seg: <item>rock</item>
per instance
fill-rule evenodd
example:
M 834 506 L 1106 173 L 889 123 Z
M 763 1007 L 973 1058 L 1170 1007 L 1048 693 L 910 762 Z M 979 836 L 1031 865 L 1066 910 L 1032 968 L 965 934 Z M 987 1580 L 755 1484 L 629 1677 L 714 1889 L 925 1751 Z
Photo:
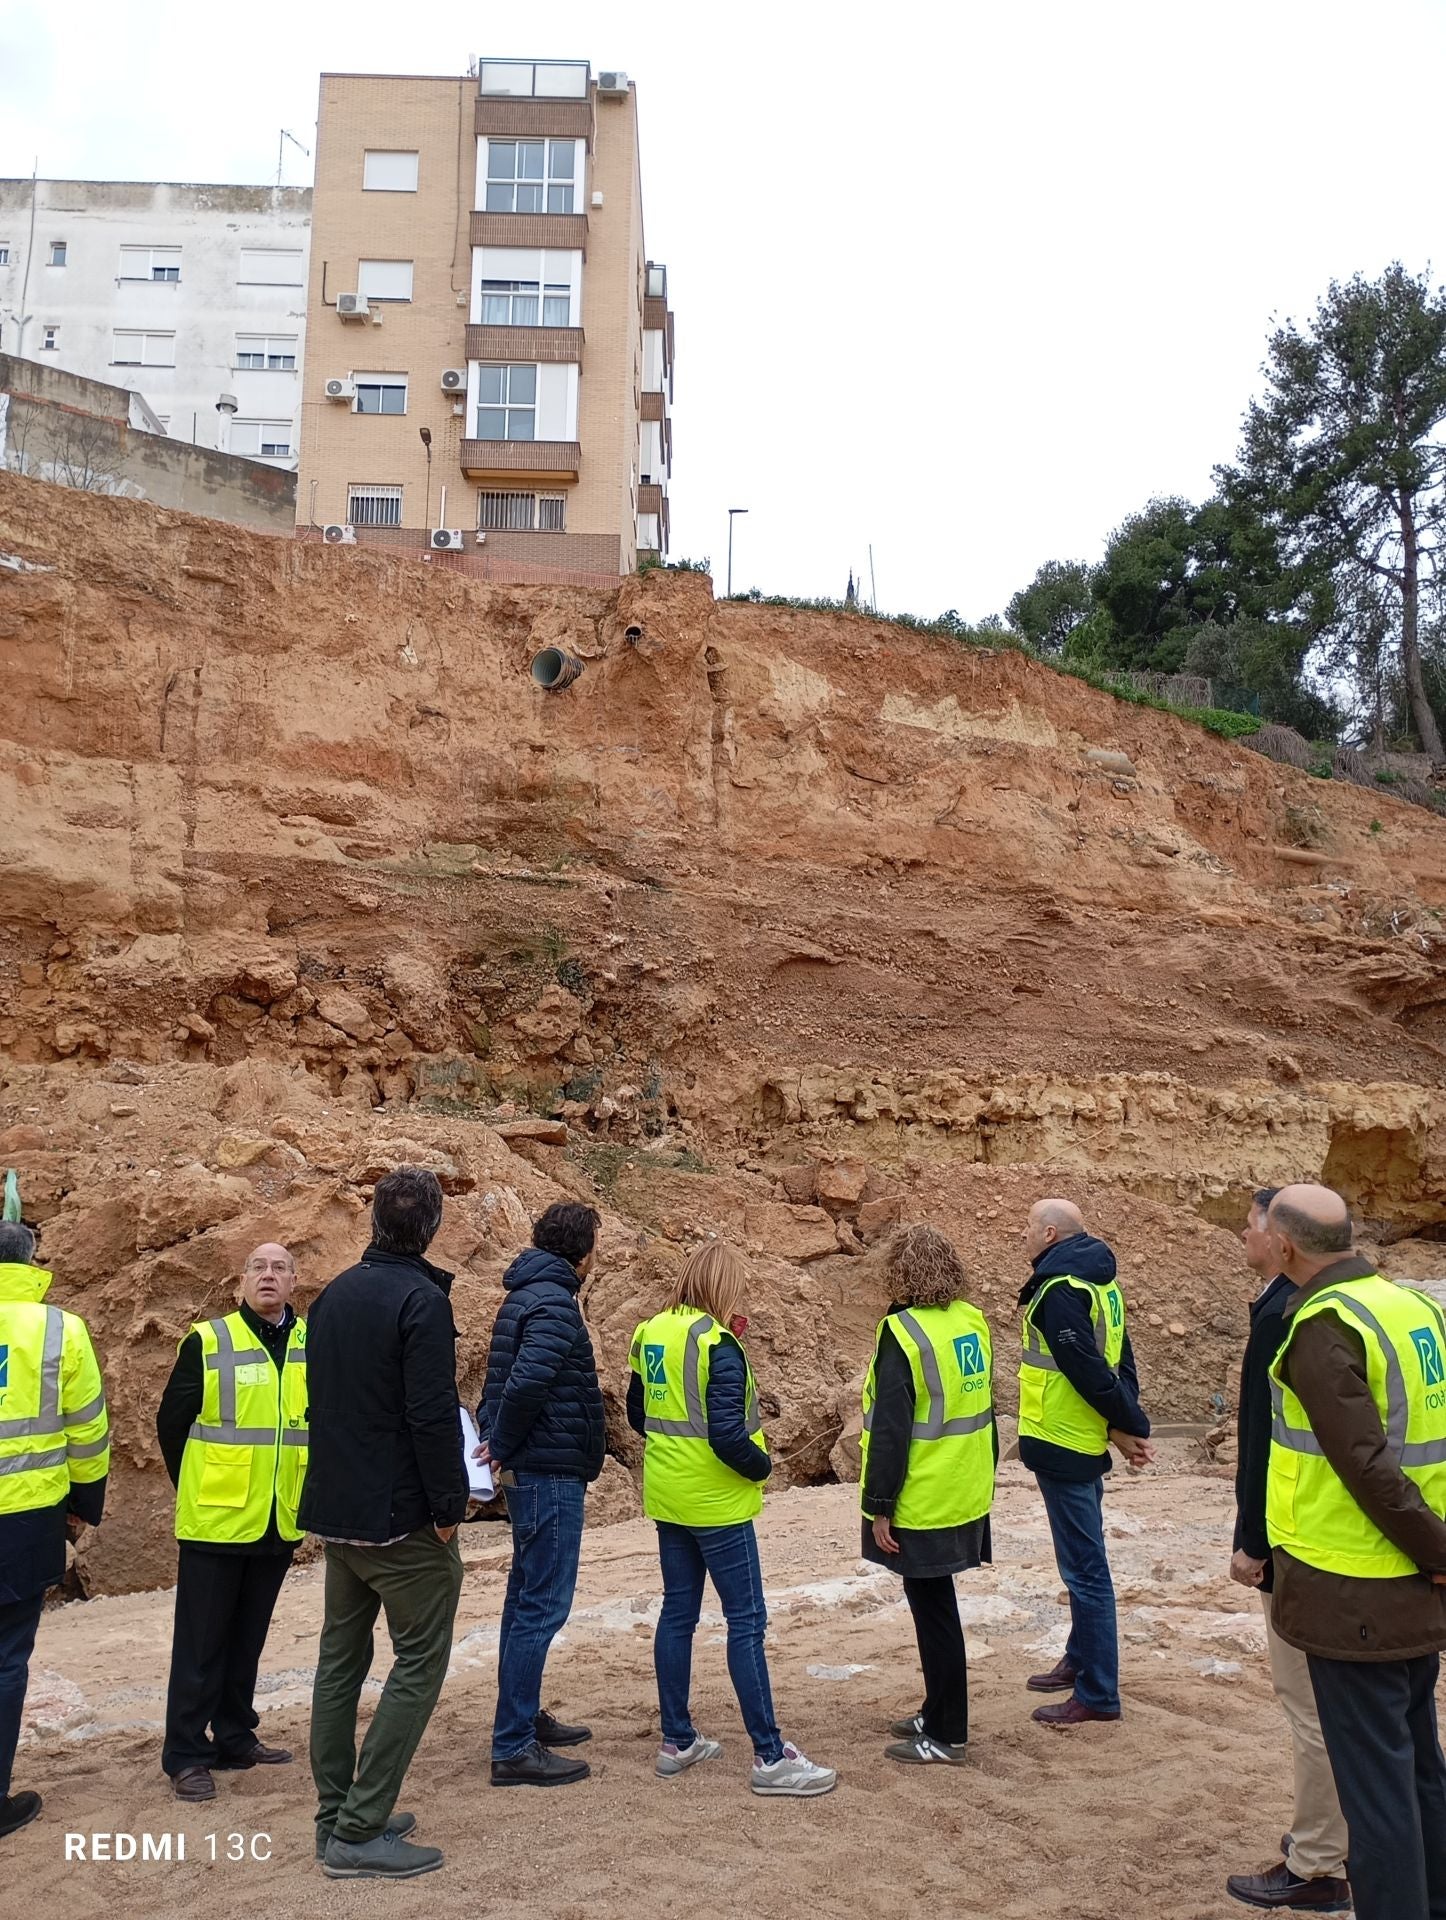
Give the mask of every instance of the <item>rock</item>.
M 379 1104 L 381 1100 L 380 1090 L 373 1075 L 364 1067 L 353 1065 L 346 1070 L 338 1096 L 339 1100 L 346 1105 L 360 1107 L 368 1111 Z
M 44 1129 L 35 1125 L 20 1124 L 9 1127 L 0 1133 L 0 1158 L 34 1151 L 44 1151 L 49 1143 Z
M 238 993 L 243 997 L 261 1002 L 268 1006 L 283 999 L 297 987 L 297 976 L 294 966 L 279 955 L 248 961 L 237 973 L 234 984 Z
M 755 1252 L 768 1253 L 782 1260 L 806 1261 L 823 1257 L 838 1251 L 834 1220 L 823 1208 L 770 1202 L 747 1206 L 744 1210 L 744 1235 Z
M 56 1022 L 51 1041 L 55 1051 L 63 1055 L 70 1055 L 81 1051 L 97 1057 L 106 1054 L 109 1043 L 106 1031 L 96 1023 L 82 1020 L 64 1020 Z
M 562 1146 L 567 1144 L 569 1134 L 565 1121 L 539 1116 L 501 1123 L 495 1130 L 505 1142 L 530 1141 L 545 1145 Z
M 582 1025 L 583 1009 L 580 1001 L 561 985 L 550 985 L 542 993 L 533 1009 L 513 1017 L 511 1025 L 527 1044 L 525 1049 L 531 1058 L 550 1058 L 569 1043 Z
M 1128 778 L 1134 778 L 1136 770 L 1130 756 L 1121 751 L 1098 748 L 1090 748 L 1085 751 L 1084 757 L 1087 763 L 1100 770 Z
M 255 1204 L 255 1196 L 249 1184 L 239 1178 L 214 1174 L 199 1164 L 194 1163 L 148 1181 L 142 1193 L 137 1240 L 141 1250 L 164 1248 L 234 1217 Z
M 263 1159 L 270 1151 L 275 1142 L 264 1136 L 239 1133 L 222 1135 L 212 1153 L 212 1164 L 219 1168 L 232 1169 L 252 1165 Z
M 316 997 L 316 1011 L 320 1019 L 356 1040 L 368 1040 L 376 1030 L 366 1007 L 359 999 L 344 988 L 336 985 L 327 985 L 318 991 Z
M 876 1240 L 886 1235 L 898 1224 L 901 1217 L 902 1203 L 898 1195 L 882 1199 L 866 1201 L 860 1206 L 855 1222 L 858 1232 L 864 1241 Z
M 426 1052 L 442 1051 L 450 1042 L 452 1026 L 448 996 L 444 984 L 431 967 L 415 954 L 393 953 L 384 961 L 382 971 L 383 986 L 407 1039 Z
M 783 1169 L 780 1176 L 781 1185 L 787 1200 L 796 1204 L 813 1204 L 817 1196 L 817 1177 L 818 1169 L 816 1163 L 810 1162 Z
M 861 1475 L 862 1395 L 867 1369 L 859 1370 L 852 1380 L 838 1392 L 835 1403 L 836 1412 L 843 1418 L 842 1428 L 829 1456 L 830 1465 L 841 1481 L 857 1484 Z
M 605 1526 L 635 1519 L 642 1515 L 641 1494 L 628 1470 L 615 1458 L 607 1456 L 598 1480 L 588 1486 L 585 1498 L 585 1516 L 588 1527 Z
M 817 1168 L 816 1195 L 819 1203 L 833 1213 L 848 1211 L 858 1206 L 869 1178 L 869 1169 L 866 1162 L 858 1159 L 840 1159 Z
M 220 1025 L 238 1029 L 251 1026 L 265 1018 L 266 1009 L 255 1001 L 238 997 L 229 993 L 221 993 L 214 996 L 210 1004 L 210 1012 Z
M 531 1231 L 531 1218 L 515 1190 L 508 1186 L 495 1186 L 483 1191 L 478 1205 L 485 1233 L 502 1247 L 512 1250 L 528 1241 Z
M 206 1044 L 215 1038 L 216 1028 L 211 1022 L 198 1013 L 190 1012 L 182 1016 L 179 1027 L 192 1039 Z

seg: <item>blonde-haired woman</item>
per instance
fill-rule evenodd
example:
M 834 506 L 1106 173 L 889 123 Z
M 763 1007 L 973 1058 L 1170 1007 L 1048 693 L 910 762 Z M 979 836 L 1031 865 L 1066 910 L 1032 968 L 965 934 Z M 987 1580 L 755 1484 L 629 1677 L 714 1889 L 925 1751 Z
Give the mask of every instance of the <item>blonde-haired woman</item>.
M 980 1311 L 965 1299 L 967 1276 L 955 1249 L 943 1234 L 925 1225 L 903 1230 L 889 1247 L 887 1275 L 894 1304 L 880 1325 L 864 1392 L 861 1491 L 864 1557 L 901 1575 L 915 1627 L 926 1695 L 920 1712 L 894 1724 L 887 1756 L 900 1762 L 961 1764 L 967 1755 L 968 1719 L 966 1652 L 953 1575 L 991 1559 L 990 1524 L 997 1446 L 992 1397 L 992 1350 L 988 1324 Z
M 645 1437 L 644 1510 L 657 1524 L 664 1595 L 654 1646 L 663 1740 L 655 1771 L 667 1778 L 720 1754 L 721 1744 L 697 1732 L 689 1708 L 693 1636 L 700 1616 L 706 1577 L 711 1577 L 726 1617 L 728 1668 L 754 1752 L 751 1787 L 760 1796 L 813 1797 L 836 1786 L 836 1772 L 814 1764 L 782 1738 L 776 1725 L 764 1649 L 766 1613 L 754 1525 L 771 1465 L 759 1418 L 755 1383 L 741 1341 L 749 1269 L 731 1248 L 713 1240 L 687 1257 L 663 1310 L 637 1328 L 632 1345 L 628 1401 L 629 1424 Z

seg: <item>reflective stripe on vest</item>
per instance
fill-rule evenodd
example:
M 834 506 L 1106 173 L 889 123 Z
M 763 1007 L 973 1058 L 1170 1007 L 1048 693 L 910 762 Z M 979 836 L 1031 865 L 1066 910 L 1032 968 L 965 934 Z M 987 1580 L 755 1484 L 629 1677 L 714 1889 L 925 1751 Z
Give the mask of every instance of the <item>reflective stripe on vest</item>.
M 630 1354 L 631 1367 L 641 1378 L 644 1400 L 644 1510 L 649 1518 L 696 1526 L 739 1524 L 762 1510 L 762 1487 L 720 1460 L 709 1445 L 706 1400 L 711 1351 L 726 1340 L 741 1349 L 741 1344 L 708 1315 L 694 1308 L 669 1309 L 637 1327 Z M 745 1423 L 748 1432 L 766 1453 L 754 1379 L 745 1354 Z M 648 1410 L 660 1404 L 671 1409 L 664 1414 Z
M 1360 1338 L 1366 1357 L 1367 1378 L 1390 1454 L 1433 1511 L 1446 1517 L 1446 1315 L 1432 1297 L 1375 1275 L 1335 1285 L 1308 1299 L 1292 1317 L 1288 1337 L 1271 1369 L 1272 1441 L 1267 1480 L 1267 1531 L 1272 1544 L 1314 1567 L 1358 1578 L 1394 1578 L 1417 1572 L 1415 1563 L 1381 1532 L 1347 1490 L 1311 1429 L 1306 1411 L 1283 1375 L 1284 1362 L 1299 1326 L 1320 1312 L 1331 1311 Z
M 8 1306 L 38 1306 L 41 1317 L 34 1413 L 0 1420 L 0 1475 L 9 1483 L 0 1499 L 0 1513 L 26 1511 L 55 1504 L 63 1498 L 70 1483 L 69 1463 L 73 1460 L 94 1459 L 109 1453 L 109 1436 L 103 1387 L 83 1406 L 71 1411 L 62 1408 L 62 1376 L 66 1339 L 66 1313 L 59 1307 L 39 1302 L 13 1303 L 0 1301 L 0 1319 Z M 7 1350 L 6 1374 L 20 1375 L 22 1361 L 30 1362 L 35 1353 L 30 1337 L 23 1339 L 8 1329 L 0 1347 Z M 69 1439 L 70 1432 L 99 1419 L 104 1423 L 99 1437 L 83 1441 Z M 13 1485 L 14 1476 L 37 1475 L 34 1490 Z M 19 1378 L 9 1379 L 12 1404 Z M 33 1443 L 14 1451 L 8 1444 L 18 1441 Z
M 1055 1285 L 1071 1285 L 1088 1297 L 1095 1347 L 1111 1368 L 1117 1368 L 1123 1352 L 1126 1322 L 1124 1295 L 1115 1279 L 1101 1284 L 1071 1274 L 1050 1277 L 1023 1311 L 1020 1373 L 1019 1432 L 1022 1438 L 1035 1438 L 1092 1457 L 1108 1450 L 1108 1423 L 1075 1389 L 1059 1367 L 1033 1317 L 1043 1297 Z
M 262 1345 L 237 1345 L 237 1335 L 252 1339 L 239 1312 L 192 1327 L 201 1336 L 203 1367 L 203 1416 L 189 1428 L 177 1494 L 176 1529 L 178 1539 L 245 1545 L 262 1537 L 269 1526 L 274 1502 L 278 1533 L 289 1541 L 302 1537 L 295 1519 L 305 1465 L 285 1451 L 309 1446 L 304 1378 L 291 1375 L 292 1365 L 305 1366 L 305 1323 L 295 1321 L 280 1368 Z M 244 1367 L 266 1368 L 265 1405 L 276 1410 L 273 1425 L 242 1425 L 238 1419 L 238 1371 Z M 214 1379 L 214 1418 L 206 1418 Z
M 914 1417 L 904 1481 L 891 1516 L 897 1526 L 924 1532 L 962 1526 L 981 1518 L 992 1506 L 994 1482 L 991 1337 L 985 1316 L 967 1302 L 956 1300 L 945 1306 L 898 1310 L 881 1321 L 864 1387 L 861 1450 L 861 1501 L 866 1517 L 873 1517 L 864 1503 L 873 1426 L 879 1345 L 888 1327 L 909 1364 L 914 1384 Z M 970 1412 L 948 1412 L 951 1407 L 970 1406 Z

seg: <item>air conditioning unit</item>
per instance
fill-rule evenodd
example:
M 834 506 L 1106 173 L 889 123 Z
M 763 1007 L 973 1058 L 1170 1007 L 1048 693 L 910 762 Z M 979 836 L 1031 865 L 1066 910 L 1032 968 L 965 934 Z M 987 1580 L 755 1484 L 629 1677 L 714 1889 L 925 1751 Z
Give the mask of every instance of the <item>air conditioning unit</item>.
M 366 298 L 355 292 L 345 292 L 338 295 L 336 308 L 339 318 L 346 320 L 366 320 L 369 316 L 370 308 Z
M 441 391 L 452 393 L 465 392 L 467 384 L 467 373 L 465 368 L 450 368 L 442 371 L 440 378 Z
M 326 380 L 324 389 L 325 397 L 330 401 L 354 401 L 356 392 L 355 383 L 350 378 L 339 377 Z
M 323 530 L 323 541 L 328 544 L 356 544 L 355 528 L 349 524 L 333 523 L 325 526 Z
M 439 528 L 431 530 L 429 543 L 432 550 L 445 551 L 461 551 L 464 543 L 464 537 L 461 529 L 445 529 Z
M 629 86 L 628 74 L 619 70 L 609 72 L 600 72 L 598 78 L 598 92 L 604 94 L 627 94 Z

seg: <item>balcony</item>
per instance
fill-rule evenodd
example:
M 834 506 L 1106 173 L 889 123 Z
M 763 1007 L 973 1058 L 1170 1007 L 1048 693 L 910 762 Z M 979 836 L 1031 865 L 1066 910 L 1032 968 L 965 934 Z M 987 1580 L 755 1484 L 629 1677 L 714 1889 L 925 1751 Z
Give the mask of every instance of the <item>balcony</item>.
M 581 450 L 578 442 L 532 441 L 501 441 L 464 438 L 461 443 L 461 467 L 469 478 L 481 480 L 500 479 L 543 483 L 578 479 Z
M 478 98 L 475 110 L 475 132 L 477 136 L 506 139 L 552 137 L 585 139 L 591 149 L 594 133 L 593 101 L 494 96 Z
M 582 364 L 584 333 L 581 328 L 483 325 L 466 326 L 464 354 L 468 361 Z
M 661 391 L 650 390 L 641 393 L 641 421 L 646 422 L 663 422 L 666 418 L 665 397 Z
M 491 213 L 475 210 L 470 215 L 470 246 L 525 247 L 586 251 L 588 219 L 586 214 L 545 214 Z

